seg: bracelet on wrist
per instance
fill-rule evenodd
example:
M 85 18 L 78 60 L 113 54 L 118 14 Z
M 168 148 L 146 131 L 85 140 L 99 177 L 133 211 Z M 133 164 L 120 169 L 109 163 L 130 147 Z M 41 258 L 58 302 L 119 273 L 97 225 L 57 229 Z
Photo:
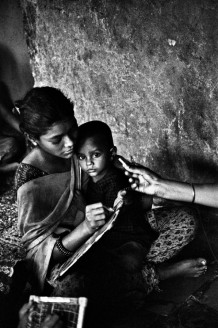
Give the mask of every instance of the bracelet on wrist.
M 193 189 L 193 194 L 191 203 L 194 203 L 195 201 L 195 187 L 193 183 L 191 183 L 192 191 Z
M 56 242 L 56 245 L 59 251 L 64 255 L 68 257 L 74 254 L 74 252 L 69 250 L 65 248 L 62 242 L 62 240 L 63 236 L 62 236 L 58 237 L 58 238 Z

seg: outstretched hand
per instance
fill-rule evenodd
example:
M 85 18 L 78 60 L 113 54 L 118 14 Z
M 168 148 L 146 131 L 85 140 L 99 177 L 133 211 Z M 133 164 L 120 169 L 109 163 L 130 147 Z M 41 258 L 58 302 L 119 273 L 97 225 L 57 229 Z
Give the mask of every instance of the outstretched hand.
M 133 189 L 139 192 L 144 193 L 151 195 L 155 195 L 156 187 L 159 177 L 158 175 L 147 168 L 141 165 L 136 164 L 138 165 L 128 163 L 128 164 L 121 158 L 119 158 L 119 160 L 122 164 L 125 170 L 125 174 L 129 177 L 129 181 L 131 185 L 132 189 Z

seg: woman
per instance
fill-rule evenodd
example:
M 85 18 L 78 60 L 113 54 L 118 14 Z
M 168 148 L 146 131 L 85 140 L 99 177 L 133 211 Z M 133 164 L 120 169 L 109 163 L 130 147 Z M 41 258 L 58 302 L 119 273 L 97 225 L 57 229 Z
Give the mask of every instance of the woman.
M 73 110 L 73 105 L 59 90 L 49 87 L 31 89 L 21 103 L 20 111 L 21 129 L 32 142 L 35 147 L 24 159 L 17 170 L 16 179 L 18 201 L 19 225 L 27 252 L 27 258 L 35 279 L 34 283 L 37 293 L 51 294 L 57 296 L 79 296 L 83 295 L 96 301 L 100 298 L 105 303 L 110 302 L 116 307 L 120 302 L 123 306 L 135 301 L 135 294 L 138 303 L 152 289 L 158 280 L 157 276 L 162 280 L 178 274 L 193 276 L 198 276 L 206 270 L 206 263 L 201 264 L 203 259 L 183 261 L 175 265 L 157 265 L 157 270 L 149 262 L 145 269 L 132 273 L 124 270 L 110 252 L 105 252 L 99 240 L 63 278 L 52 291 L 46 288 L 50 270 L 55 265 L 64 261 L 70 256 L 98 229 L 105 224 L 107 215 L 101 203 L 85 206 L 82 195 L 87 183 L 87 178 L 81 175 L 76 158 L 73 153 L 74 142 L 77 135 L 77 124 Z M 183 211 L 186 236 L 176 246 L 171 254 L 172 246 L 165 249 L 167 256 L 160 258 L 160 262 L 174 255 L 192 239 L 195 229 L 195 225 L 192 212 Z M 156 247 L 150 255 L 155 257 L 154 252 L 161 249 Z
M 26 96 L 20 109 L 21 129 L 35 147 L 23 160 L 16 173 L 16 183 L 18 199 L 19 226 L 23 236 L 23 242 L 28 252 L 28 256 L 31 260 L 37 281 L 39 291 L 43 290 L 46 276 L 50 264 L 62 261 L 73 252 L 101 226 L 105 223 L 104 210 L 100 203 L 85 207 L 81 193 L 81 178 L 77 163 L 73 156 L 73 145 L 77 131 L 77 123 L 74 116 L 73 105 L 59 90 L 53 88 L 45 87 L 32 89 Z

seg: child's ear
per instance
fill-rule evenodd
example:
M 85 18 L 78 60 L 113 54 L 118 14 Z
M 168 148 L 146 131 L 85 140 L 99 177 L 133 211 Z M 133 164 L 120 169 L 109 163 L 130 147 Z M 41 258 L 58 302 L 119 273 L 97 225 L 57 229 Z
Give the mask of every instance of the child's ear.
M 112 162 L 117 153 L 117 148 L 118 147 L 114 146 L 110 149 L 111 158 Z

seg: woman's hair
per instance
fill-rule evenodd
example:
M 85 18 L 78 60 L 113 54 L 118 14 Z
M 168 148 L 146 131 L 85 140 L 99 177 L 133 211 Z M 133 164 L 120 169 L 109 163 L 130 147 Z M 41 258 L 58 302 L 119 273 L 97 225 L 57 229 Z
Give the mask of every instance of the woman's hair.
M 38 139 L 41 135 L 46 134 L 53 124 L 57 122 L 69 120 L 75 120 L 74 113 L 74 104 L 59 90 L 55 88 L 46 86 L 47 87 L 36 87 L 30 90 L 20 102 L 19 100 L 20 122 L 20 127 L 21 131 L 28 134 L 32 137 Z
M 105 123 L 101 121 L 94 120 L 94 121 L 87 122 L 79 126 L 78 131 L 78 133 L 76 141 L 74 148 L 75 152 L 78 153 L 81 147 L 88 138 L 90 138 L 97 137 L 99 141 L 100 144 L 109 149 L 113 148 L 114 144 L 111 130 L 109 126 Z

